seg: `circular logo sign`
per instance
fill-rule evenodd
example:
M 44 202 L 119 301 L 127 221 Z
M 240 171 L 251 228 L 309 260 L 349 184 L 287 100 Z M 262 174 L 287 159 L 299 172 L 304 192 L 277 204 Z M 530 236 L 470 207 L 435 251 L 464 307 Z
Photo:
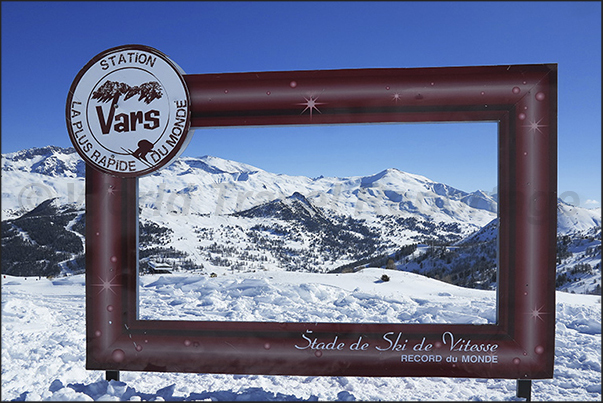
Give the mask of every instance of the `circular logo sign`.
M 162 53 L 152 48 L 139 45 L 127 45 L 110 49 L 96 56 L 78 73 L 70 89 L 66 107 L 66 116 L 68 131 L 72 142 L 78 152 L 88 165 L 110 174 L 127 177 L 146 175 L 170 163 L 180 155 L 192 137 L 190 126 L 190 96 L 180 68 Z

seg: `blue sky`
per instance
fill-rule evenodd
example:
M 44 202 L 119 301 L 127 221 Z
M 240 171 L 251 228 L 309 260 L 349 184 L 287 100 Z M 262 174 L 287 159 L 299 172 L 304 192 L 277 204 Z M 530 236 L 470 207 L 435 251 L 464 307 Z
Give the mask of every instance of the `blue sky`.
M 98 53 L 115 46 L 133 43 L 148 45 L 166 53 L 189 74 L 266 71 L 360 68 L 389 68 L 559 63 L 559 195 L 567 201 L 586 207 L 600 207 L 601 196 L 601 2 L 189 2 L 2 2 L 2 153 L 46 145 L 71 146 L 65 123 L 64 110 L 68 89 L 79 70 Z M 311 176 L 370 175 L 390 167 L 424 175 L 467 191 L 493 191 L 496 184 L 496 130 L 493 124 L 416 124 L 408 125 L 338 126 L 315 128 L 294 127 L 197 130 L 184 156 L 214 155 L 245 162 L 272 172 Z

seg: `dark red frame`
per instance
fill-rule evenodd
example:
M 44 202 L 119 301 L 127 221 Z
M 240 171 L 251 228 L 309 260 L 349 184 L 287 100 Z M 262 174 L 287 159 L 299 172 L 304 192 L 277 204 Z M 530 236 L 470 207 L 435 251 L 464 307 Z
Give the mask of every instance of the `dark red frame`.
M 86 177 L 87 227 L 86 231 L 87 369 L 108 370 L 332 376 L 427 376 L 529 379 L 552 378 L 555 341 L 555 269 L 557 185 L 557 64 L 397 69 L 373 69 L 184 75 L 192 100 L 192 124 L 194 128 L 222 126 L 367 123 L 374 122 L 453 122 L 498 121 L 499 261 L 497 323 L 484 325 L 442 324 L 384 324 L 175 321 L 138 321 L 138 179 L 114 177 L 88 167 Z M 375 346 L 385 347 L 384 334 L 402 332 L 408 346 L 433 344 L 430 354 L 443 356 L 442 362 L 401 362 L 402 354 L 419 354 L 412 351 L 378 351 Z M 450 351 L 450 338 L 443 338 L 446 331 L 473 344 L 498 344 L 496 352 Z M 335 338 L 345 345 L 341 350 L 295 348 L 307 344 L 302 335 L 327 343 Z M 349 349 L 360 339 L 369 345 L 366 351 Z M 466 355 L 482 356 L 483 363 L 462 362 Z

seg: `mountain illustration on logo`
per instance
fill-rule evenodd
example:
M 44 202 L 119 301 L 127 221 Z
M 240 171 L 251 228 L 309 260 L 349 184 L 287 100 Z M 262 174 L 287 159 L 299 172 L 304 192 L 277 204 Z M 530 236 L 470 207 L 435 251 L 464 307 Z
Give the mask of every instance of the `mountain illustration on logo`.
M 115 116 L 115 110 L 119 100 L 123 95 L 123 100 L 125 101 L 138 95 L 138 102 L 142 101 L 148 105 L 154 100 L 162 98 L 163 94 L 161 85 L 155 81 L 146 82 L 138 86 L 131 86 L 126 83 L 108 80 L 92 93 L 92 99 L 96 100 L 103 103 L 112 102 L 106 119 L 101 107 L 97 105 L 96 109 L 103 134 L 108 134 L 114 119 L 120 118 L 120 115 Z M 117 131 L 125 131 L 136 130 L 136 123 L 143 120 L 143 112 L 132 112 L 129 116 L 125 115 L 121 117 L 116 127 Z M 149 165 L 146 156 L 153 148 L 153 143 L 145 139 L 139 141 L 137 150 L 133 151 L 122 147 L 122 149 L 139 160 Z M 145 124 L 144 128 L 153 129 L 159 126 L 158 119 L 159 111 L 152 110 L 144 114 Z
M 156 99 L 160 99 L 163 95 L 161 86 L 157 81 L 152 81 L 144 83 L 139 86 L 131 86 L 125 83 L 107 80 L 103 85 L 93 92 L 92 98 L 104 103 L 111 101 L 113 106 L 118 102 L 120 96 L 124 95 L 124 101 L 136 95 L 139 95 L 138 101 L 143 101 L 147 104 L 149 104 Z

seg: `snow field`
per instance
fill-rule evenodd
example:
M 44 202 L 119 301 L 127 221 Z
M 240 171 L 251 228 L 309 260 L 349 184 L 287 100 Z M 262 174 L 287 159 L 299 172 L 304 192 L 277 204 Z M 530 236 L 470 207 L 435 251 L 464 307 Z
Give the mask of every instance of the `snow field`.
M 121 382 L 104 380 L 105 372 L 85 370 L 85 312 L 84 275 L 78 275 L 56 280 L 2 276 L 2 400 L 130 400 L 134 401 L 233 400 L 453 400 L 460 401 L 483 400 L 523 400 L 515 397 L 515 381 L 506 379 L 324 377 L 121 372 Z M 464 289 L 409 273 L 387 271 L 391 281 L 379 282 L 383 269 L 374 269 L 346 275 L 330 275 L 267 272 L 230 276 L 225 273 L 213 278 L 196 275 L 154 275 L 141 277 L 141 314 L 181 316 L 187 320 L 203 320 L 208 317 L 224 320 L 243 320 L 249 318 L 273 319 L 319 317 L 323 320 L 388 321 L 394 318 L 418 322 L 457 320 L 491 320 L 493 292 Z M 531 397 L 535 400 L 601 401 L 601 297 L 557 292 L 555 371 L 553 379 L 533 381 Z M 303 306 L 307 312 L 297 312 Z
M 463 288 L 441 283 L 436 291 L 429 291 L 430 280 L 412 273 L 370 268 L 357 273 L 339 274 L 316 274 L 276 271 L 238 274 L 234 276 L 226 272 L 213 278 L 207 276 L 195 277 L 175 275 L 171 276 L 142 276 L 139 300 L 141 318 L 145 320 L 175 318 L 183 320 L 237 321 L 316 322 L 380 323 L 455 323 L 478 324 L 495 323 L 496 300 L 494 292 L 472 290 L 473 301 L 457 296 L 466 294 Z M 382 274 L 387 274 L 391 279 L 388 283 L 381 280 Z M 405 291 L 399 292 L 402 283 Z

